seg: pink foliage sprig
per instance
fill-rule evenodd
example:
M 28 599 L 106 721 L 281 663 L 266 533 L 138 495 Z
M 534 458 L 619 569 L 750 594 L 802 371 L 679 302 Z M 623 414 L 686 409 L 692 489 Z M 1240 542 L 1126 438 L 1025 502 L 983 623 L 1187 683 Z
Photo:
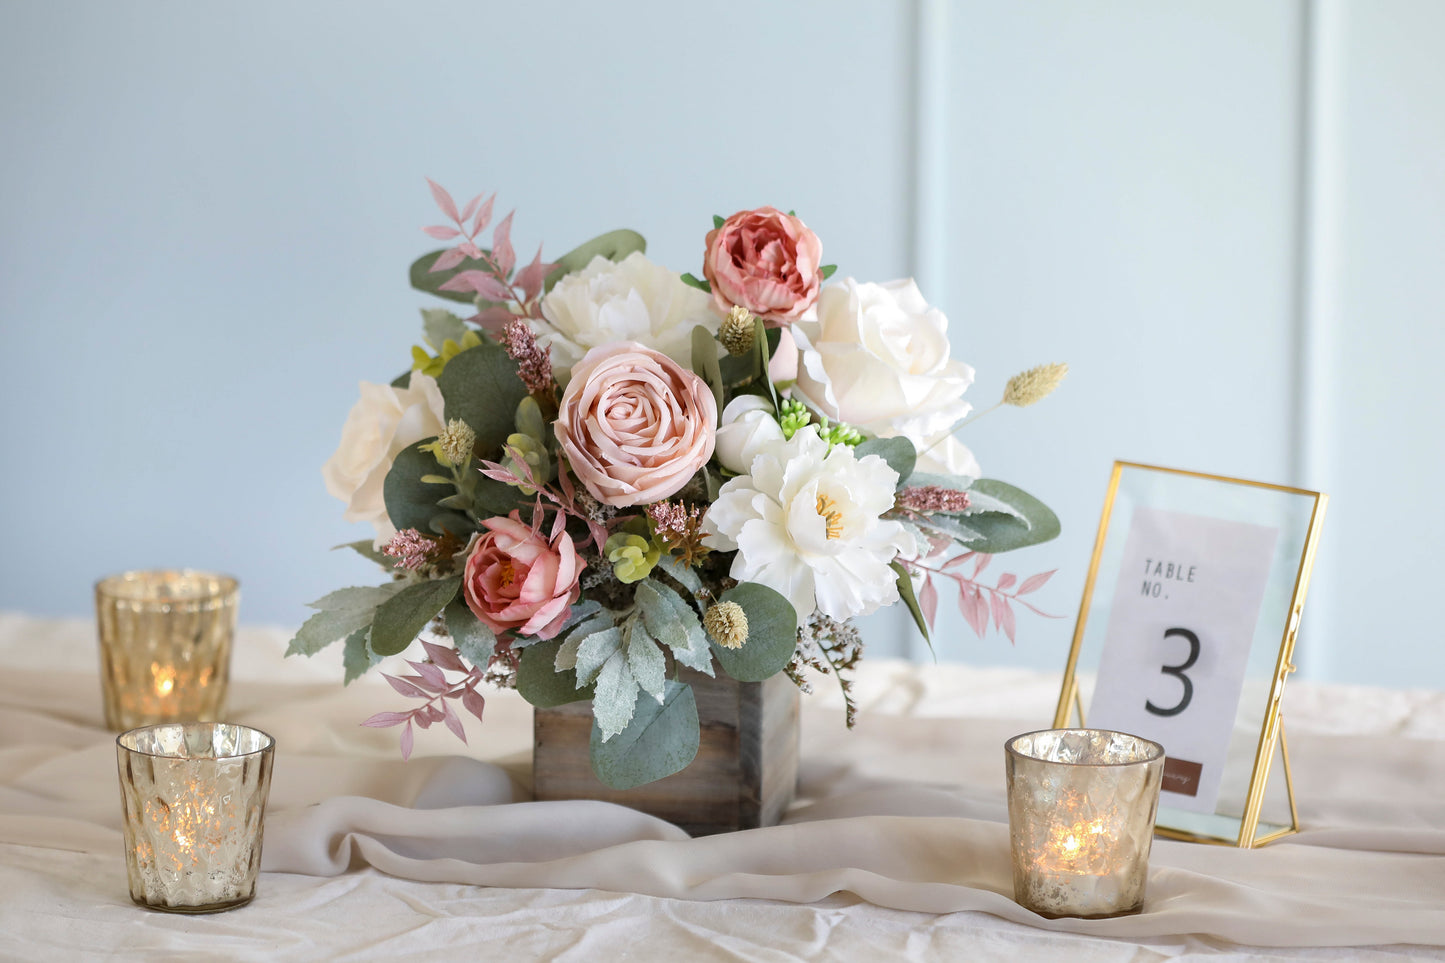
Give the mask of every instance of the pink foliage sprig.
M 404 712 L 379 712 L 362 722 L 364 726 L 379 728 L 405 725 L 400 738 L 400 749 L 404 759 L 409 759 L 414 743 L 413 723 L 426 730 L 435 722 L 443 722 L 454 735 L 466 744 L 467 740 L 461 718 L 454 709 L 451 700 L 456 700 L 480 722 L 483 718 L 485 699 L 475 688 L 483 679 L 483 668 L 468 667 L 453 649 L 430 642 L 422 641 L 430 661 L 425 662 L 407 661 L 415 673 L 398 677 L 382 673 L 384 677 L 400 695 L 426 700 L 419 706 Z M 447 671 L 463 673 L 463 677 L 455 682 L 448 681 Z
M 493 229 L 491 250 L 478 247 L 476 240 L 491 223 L 496 195 L 477 195 L 459 210 L 451 195 L 442 187 L 428 178 L 432 195 L 439 208 L 453 224 L 427 226 L 423 232 L 436 239 L 446 241 L 461 240 L 438 256 L 430 269 L 431 273 L 451 270 L 470 260 L 478 262 L 479 268 L 460 271 L 441 285 L 440 290 L 472 293 L 493 304 L 471 319 L 492 334 L 499 335 L 506 323 L 514 317 L 537 318 L 541 316 L 539 296 L 547 276 L 557 265 L 541 261 L 541 244 L 533 260 L 513 275 L 517 260 L 510 236 L 514 211 L 507 214 Z
M 540 497 L 535 510 L 538 515 L 547 510 L 558 512 L 557 524 L 561 523 L 563 515 L 574 517 L 586 524 L 590 537 L 600 552 L 607 539 L 607 528 L 578 506 L 575 487 L 568 477 L 569 468 L 560 454 L 558 476 L 561 491 L 555 491 L 538 480 L 522 453 L 512 446 L 505 446 L 504 453 L 521 472 L 498 462 L 482 460 L 480 470 L 485 477 L 535 492 Z M 540 498 L 546 498 L 551 504 L 543 505 Z
M 900 560 L 906 569 L 923 576 L 923 585 L 918 594 L 919 606 L 931 631 L 934 625 L 939 595 L 934 578 L 953 580 L 957 585 L 959 609 L 965 620 L 980 639 L 988 631 L 991 619 L 995 626 L 1004 633 L 1012 644 L 1015 640 L 1016 619 L 1012 605 L 1016 603 L 1045 618 L 1061 618 L 1043 611 L 1021 597 L 1042 588 L 1057 570 L 1052 570 L 1031 576 L 1020 583 L 1016 575 L 1009 573 L 1001 574 L 993 586 L 983 584 L 979 578 L 994 556 L 984 553 L 966 552 L 947 560 L 937 567 L 929 565 L 923 559 Z M 971 561 L 973 565 L 972 576 L 964 574 L 964 567 Z

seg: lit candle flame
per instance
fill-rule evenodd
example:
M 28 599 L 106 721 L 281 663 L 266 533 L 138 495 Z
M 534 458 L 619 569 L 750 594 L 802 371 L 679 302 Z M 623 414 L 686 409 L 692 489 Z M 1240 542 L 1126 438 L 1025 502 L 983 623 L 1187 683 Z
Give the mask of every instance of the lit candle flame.
M 152 663 L 151 669 L 154 680 L 155 692 L 162 697 L 169 695 L 174 687 L 176 678 L 176 671 L 173 667 Z

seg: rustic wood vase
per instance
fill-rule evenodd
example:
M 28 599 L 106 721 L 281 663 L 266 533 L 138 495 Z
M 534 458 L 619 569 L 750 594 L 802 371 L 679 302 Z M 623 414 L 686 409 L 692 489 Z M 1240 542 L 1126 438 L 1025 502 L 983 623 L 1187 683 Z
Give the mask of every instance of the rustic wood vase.
M 614 790 L 601 783 L 592 772 L 589 755 L 592 720 L 590 701 L 534 710 L 534 793 L 537 800 L 593 799 L 621 804 L 674 823 L 694 837 L 776 824 L 794 797 L 798 770 L 800 697 L 795 684 L 782 672 L 762 683 L 742 683 L 728 678 L 715 666 L 716 678 L 683 668 L 680 680 L 693 686 L 700 723 L 700 746 L 692 764 L 672 776 L 629 790 Z

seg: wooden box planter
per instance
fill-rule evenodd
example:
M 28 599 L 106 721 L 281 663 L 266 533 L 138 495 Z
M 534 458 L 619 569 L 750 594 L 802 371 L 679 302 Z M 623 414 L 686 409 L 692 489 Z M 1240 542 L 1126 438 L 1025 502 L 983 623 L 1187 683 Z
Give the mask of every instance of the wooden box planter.
M 716 679 L 684 668 L 679 679 L 693 686 L 700 721 L 700 743 L 697 756 L 687 768 L 661 780 L 629 790 L 614 790 L 601 783 L 592 772 L 588 753 L 592 724 L 591 702 L 579 702 L 553 708 L 534 708 L 534 795 L 539 800 L 593 799 L 621 804 L 677 824 L 693 837 L 776 824 L 794 797 L 798 770 L 800 697 L 797 688 L 784 673 L 761 683 L 739 683 L 718 672 Z

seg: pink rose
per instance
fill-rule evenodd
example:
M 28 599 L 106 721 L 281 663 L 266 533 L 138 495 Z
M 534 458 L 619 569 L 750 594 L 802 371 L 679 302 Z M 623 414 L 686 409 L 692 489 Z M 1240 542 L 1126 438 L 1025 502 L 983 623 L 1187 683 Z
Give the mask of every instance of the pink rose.
M 557 634 L 566 619 L 571 605 L 580 595 L 578 580 L 583 566 L 570 536 L 563 530 L 550 541 L 521 521 L 517 510 L 508 517 L 495 517 L 481 522 L 487 530 L 475 542 L 465 566 L 463 592 L 467 606 L 479 620 L 498 633 L 510 630 L 547 640 Z
M 762 318 L 775 321 L 791 321 L 801 316 L 817 299 L 822 278 L 820 270 L 821 244 L 817 236 L 796 217 L 769 207 L 735 214 L 707 235 L 704 272 L 718 306 L 724 313 L 735 304 Z
M 700 378 L 661 353 L 633 342 L 618 342 L 593 348 L 575 365 L 560 404 L 560 413 L 553 429 L 573 471 L 589 492 L 602 503 L 618 507 L 636 506 L 664 499 L 680 490 L 713 455 L 717 418 L 716 402 L 710 389 Z

